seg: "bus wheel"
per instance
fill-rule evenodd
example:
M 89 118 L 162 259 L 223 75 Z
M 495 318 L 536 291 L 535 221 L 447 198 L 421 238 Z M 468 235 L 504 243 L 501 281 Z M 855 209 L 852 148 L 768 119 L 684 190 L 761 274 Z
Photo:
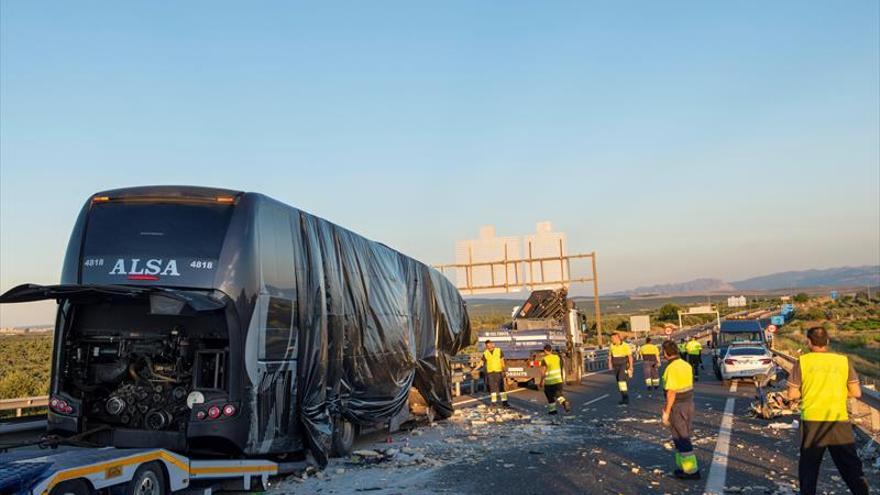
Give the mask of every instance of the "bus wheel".
M 331 455 L 335 457 L 343 457 L 348 455 L 352 452 L 354 442 L 356 435 L 356 430 L 354 425 L 343 417 L 335 417 L 333 424 L 333 431 L 331 449 Z
M 50 495 L 92 495 L 94 491 L 89 483 L 83 479 L 75 479 L 62 482 L 57 485 L 50 491 Z
M 167 479 L 164 469 L 160 463 L 155 461 L 143 465 L 138 468 L 128 485 L 127 495 L 165 495 L 169 493 Z

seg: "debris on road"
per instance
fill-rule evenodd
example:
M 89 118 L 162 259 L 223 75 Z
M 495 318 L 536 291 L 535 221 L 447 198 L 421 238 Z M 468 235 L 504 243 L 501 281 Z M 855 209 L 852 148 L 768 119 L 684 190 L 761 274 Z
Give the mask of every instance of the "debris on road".
M 799 414 L 800 410 L 800 400 L 789 400 L 784 392 L 769 392 L 765 394 L 763 402 L 760 398 L 752 402 L 750 406 L 750 413 L 757 417 L 765 419 L 772 419 L 780 417 Z
M 795 420 L 790 423 L 780 422 L 769 423 L 768 427 L 775 430 L 796 429 L 800 426 L 798 420 Z

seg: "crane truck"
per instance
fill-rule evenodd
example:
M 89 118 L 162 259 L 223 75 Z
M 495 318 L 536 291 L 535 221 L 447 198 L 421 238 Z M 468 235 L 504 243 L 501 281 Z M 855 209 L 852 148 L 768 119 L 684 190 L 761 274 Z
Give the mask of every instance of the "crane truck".
M 514 310 L 512 321 L 503 325 L 499 329 L 479 332 L 478 337 L 481 351 L 486 340 L 490 340 L 503 352 L 507 367 L 507 379 L 519 385 L 537 382 L 540 377 L 540 363 L 543 349 L 546 344 L 550 344 L 563 361 L 563 372 L 566 383 L 578 383 L 582 377 L 585 353 L 584 346 L 584 338 L 587 328 L 587 317 L 577 309 L 573 301 L 569 299 L 566 289 L 533 291 L 525 302 Z

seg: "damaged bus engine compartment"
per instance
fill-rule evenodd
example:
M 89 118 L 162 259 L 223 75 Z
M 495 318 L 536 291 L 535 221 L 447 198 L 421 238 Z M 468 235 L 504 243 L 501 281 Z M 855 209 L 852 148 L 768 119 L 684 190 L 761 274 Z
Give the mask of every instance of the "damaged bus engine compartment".
M 85 305 L 75 308 L 71 331 L 64 340 L 62 367 L 59 371 L 60 389 L 78 405 L 89 428 L 99 425 L 137 430 L 185 432 L 187 421 L 190 416 L 193 397 L 199 397 L 201 403 L 205 395 L 224 394 L 227 389 L 228 339 L 221 314 L 217 312 L 186 316 L 154 314 L 146 298 L 125 304 Z

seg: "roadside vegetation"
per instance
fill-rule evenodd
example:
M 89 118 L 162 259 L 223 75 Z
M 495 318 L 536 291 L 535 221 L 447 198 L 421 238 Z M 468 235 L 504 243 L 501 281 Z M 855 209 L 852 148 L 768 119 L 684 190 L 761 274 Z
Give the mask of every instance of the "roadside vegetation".
M 51 334 L 24 336 L 0 336 L 0 399 L 7 399 L 47 395 L 49 382 L 53 338 Z M 10 411 L 0 411 L 0 417 L 15 415 L 15 410 Z
M 817 326 L 822 326 L 830 333 L 832 350 L 849 356 L 859 374 L 874 380 L 880 380 L 880 297 L 876 296 L 869 298 L 867 293 L 863 292 L 853 295 L 843 295 L 835 302 L 829 298 L 809 299 L 797 304 L 795 316 L 792 322 L 782 327 L 776 337 L 775 344 L 776 348 L 796 355 L 808 351 L 805 334 L 807 329 Z

